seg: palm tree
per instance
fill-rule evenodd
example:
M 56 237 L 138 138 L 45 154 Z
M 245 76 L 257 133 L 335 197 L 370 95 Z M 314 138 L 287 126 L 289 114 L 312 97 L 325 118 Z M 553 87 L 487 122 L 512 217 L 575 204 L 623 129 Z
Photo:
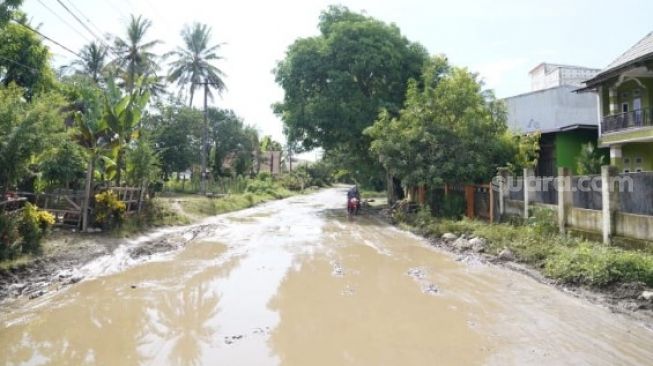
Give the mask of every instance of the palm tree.
M 191 26 L 186 25 L 181 33 L 182 38 L 184 42 L 184 47 L 180 47 L 166 55 L 176 57 L 171 63 L 171 68 L 168 78 L 171 82 L 175 82 L 182 88 L 189 87 L 190 97 L 189 105 L 193 105 L 193 99 L 195 91 L 201 82 L 208 82 L 208 95 L 212 98 L 211 89 L 216 89 L 220 94 L 226 87 L 222 79 L 224 74 L 220 69 L 210 63 L 214 62 L 223 58 L 216 53 L 222 44 L 209 45 L 211 37 L 211 28 L 205 24 L 195 23 Z
M 80 52 L 81 60 L 72 61 L 71 66 L 75 68 L 77 73 L 87 75 L 97 84 L 103 76 L 105 70 L 107 53 L 108 53 L 107 48 L 102 45 L 95 42 L 91 42 L 83 47 Z
M 153 47 L 162 42 L 155 40 L 146 42 L 145 37 L 152 24 L 151 21 L 141 16 L 136 17 L 132 14 L 127 29 L 125 40 L 117 36 L 114 42 L 114 52 L 117 57 L 113 62 L 123 75 L 124 85 L 128 92 L 132 91 L 136 82 L 139 77 L 152 75 L 158 68 L 156 61 L 157 57 L 152 51 Z

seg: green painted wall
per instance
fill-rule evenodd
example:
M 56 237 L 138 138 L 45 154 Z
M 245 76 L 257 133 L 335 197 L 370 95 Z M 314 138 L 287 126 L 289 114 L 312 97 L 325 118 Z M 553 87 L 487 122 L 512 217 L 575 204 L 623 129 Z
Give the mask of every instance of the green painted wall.
M 565 167 L 570 169 L 574 175 L 576 174 L 577 162 L 577 158 L 580 152 L 582 145 L 591 142 L 595 145 L 597 144 L 598 135 L 598 131 L 577 130 L 573 131 L 560 132 L 556 134 L 555 144 L 556 160 L 557 167 Z M 605 157 L 606 164 L 609 162 L 609 149 L 600 149 L 600 151 Z
M 653 171 L 653 143 L 631 143 L 622 146 L 622 156 L 620 170 L 628 170 L 633 172 L 640 168 L 644 171 Z M 637 159 L 641 159 L 641 162 L 638 162 Z

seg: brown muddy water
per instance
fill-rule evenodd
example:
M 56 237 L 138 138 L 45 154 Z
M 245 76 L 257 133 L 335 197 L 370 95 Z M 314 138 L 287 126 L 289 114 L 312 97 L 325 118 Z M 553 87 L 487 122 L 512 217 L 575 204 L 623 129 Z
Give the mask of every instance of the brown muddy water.
M 16 302 L 0 310 L 0 365 L 58 365 L 386 365 L 650 365 L 653 359 L 653 332 L 644 325 L 541 284 L 520 274 L 472 260 L 458 261 L 454 255 L 430 247 L 426 241 L 364 215 L 348 220 L 344 211 L 344 190 L 332 189 L 309 196 L 297 197 L 214 218 L 202 223 L 203 235 L 179 251 L 152 258 L 149 262 L 117 266 L 110 263 L 123 263 L 124 250 L 118 249 L 112 258 L 99 260 L 82 268 L 87 279 L 63 290 L 31 301 Z

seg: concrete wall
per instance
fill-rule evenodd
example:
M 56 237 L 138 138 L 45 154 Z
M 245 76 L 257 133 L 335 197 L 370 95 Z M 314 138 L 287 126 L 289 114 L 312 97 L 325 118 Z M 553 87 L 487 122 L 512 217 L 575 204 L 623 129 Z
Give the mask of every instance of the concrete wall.
M 597 106 L 597 97 L 592 93 L 574 93 L 575 87 L 571 86 L 562 86 L 554 88 L 528 93 L 504 99 L 508 113 L 508 125 L 511 130 L 519 132 L 550 131 L 575 124 L 598 125 Z
M 593 210 L 578 208 L 570 208 L 570 210 L 567 219 L 568 226 L 573 229 L 579 229 L 579 230 L 595 232 L 600 233 L 602 232 L 602 212 L 597 210 Z
M 505 213 L 503 214 L 510 216 L 522 216 L 524 208 L 523 207 L 523 201 L 519 201 L 506 199 L 504 202 L 505 202 Z
M 640 215 L 617 212 L 615 216 L 616 235 L 631 238 L 646 240 L 651 240 L 653 237 L 653 216 Z

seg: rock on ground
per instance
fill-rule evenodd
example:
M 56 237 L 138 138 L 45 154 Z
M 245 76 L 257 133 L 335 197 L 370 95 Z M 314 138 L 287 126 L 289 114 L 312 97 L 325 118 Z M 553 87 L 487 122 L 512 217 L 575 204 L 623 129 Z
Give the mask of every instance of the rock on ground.
M 485 239 L 477 237 L 470 239 L 469 242 L 473 251 L 477 253 L 480 253 L 485 251 L 486 249 L 487 243 Z
M 442 235 L 442 239 L 448 241 L 452 241 L 457 239 L 458 238 L 455 234 L 451 233 L 446 233 Z
M 498 257 L 499 259 L 507 261 L 512 261 L 515 259 L 514 255 L 510 249 L 509 248 L 505 248 L 499 253 Z

